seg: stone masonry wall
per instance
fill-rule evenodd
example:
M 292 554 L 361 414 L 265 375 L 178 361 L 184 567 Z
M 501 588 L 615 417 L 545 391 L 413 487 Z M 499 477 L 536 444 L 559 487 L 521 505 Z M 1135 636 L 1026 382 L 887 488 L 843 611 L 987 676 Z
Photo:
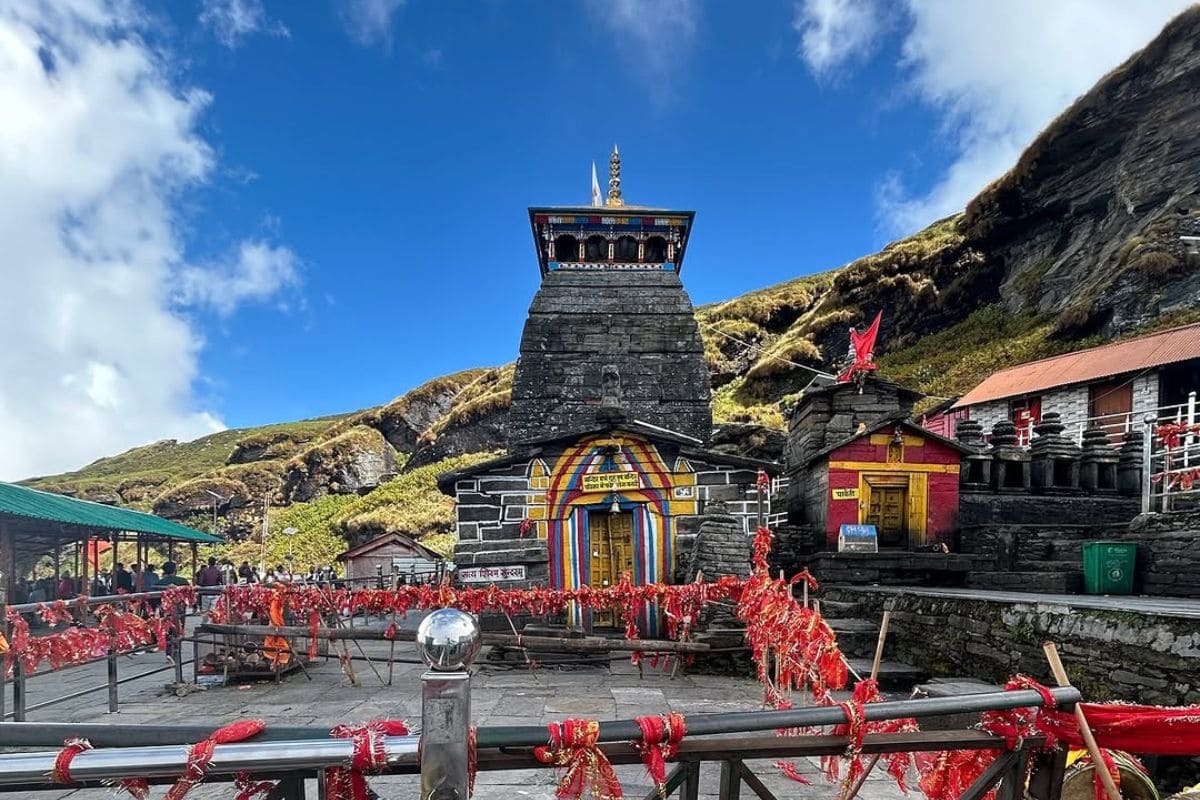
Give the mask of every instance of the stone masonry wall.
M 1129 522 L 1140 512 L 1140 499 L 1124 497 L 1067 496 L 960 492 L 958 521 L 961 530 L 974 526 L 995 524 L 998 520 L 1008 524 L 1077 524 L 1100 525 Z
M 629 418 L 659 426 L 706 442 L 712 434 L 710 377 L 704 359 L 702 342 L 691 302 L 676 272 L 670 271 L 557 271 L 546 274 L 531 304 L 521 341 L 508 422 L 510 444 L 595 427 L 595 412 L 602 396 L 601 369 L 608 364 L 616 366 L 620 375 L 620 400 Z
M 520 525 L 527 515 L 526 501 L 530 491 L 526 463 L 519 463 L 508 468 L 458 481 L 456 485 L 456 514 L 458 541 L 455 548 L 454 561 L 457 567 L 525 565 L 527 580 L 505 584 L 506 588 L 524 588 L 547 585 L 549 578 L 547 543 L 531 535 L 521 536 Z
M 969 676 L 998 683 L 1019 672 L 1049 681 L 1049 672 L 1041 646 L 1044 641 L 1055 641 L 1074 682 L 1088 700 L 1123 700 L 1166 705 L 1200 703 L 1200 628 L 1196 619 L 1131 613 L 1120 608 L 1119 599 L 1108 610 L 1035 603 L 1009 603 L 923 595 L 869 588 L 841 588 L 823 593 L 829 599 L 852 602 L 862 614 L 878 619 L 884 609 L 891 610 L 888 657 L 913 664 L 937 676 Z

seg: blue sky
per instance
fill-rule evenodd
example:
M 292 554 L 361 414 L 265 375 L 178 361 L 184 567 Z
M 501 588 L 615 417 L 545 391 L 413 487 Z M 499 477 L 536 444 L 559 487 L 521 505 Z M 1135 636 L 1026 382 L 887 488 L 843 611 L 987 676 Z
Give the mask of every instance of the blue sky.
M 887 61 L 828 87 L 813 79 L 797 51 L 790 4 L 776 4 L 750 16 L 733 4 L 712 5 L 687 46 L 664 44 L 662 61 L 627 53 L 617 31 L 602 25 L 603 5 L 539 4 L 412 4 L 398 12 L 388 41 L 364 48 L 345 35 L 333 8 L 311 3 L 302 13 L 278 11 L 291 36 L 256 38 L 231 51 L 211 37 L 196 37 L 192 78 L 215 95 L 206 122 L 227 166 L 257 175 L 245 185 L 223 180 L 206 193 L 191 241 L 202 251 L 219 235 L 241 236 L 247 221 L 268 220 L 303 262 L 305 308 L 285 314 L 243 313 L 212 330 L 202 363 L 227 424 L 239 425 L 347 409 L 382 401 L 428 378 L 470 366 L 513 360 L 526 308 L 539 280 L 525 212 L 529 204 L 587 203 L 592 159 L 603 174 L 613 143 L 622 147 L 625 197 L 631 202 L 697 210 L 698 219 L 684 276 L 695 303 L 709 302 L 841 263 L 884 242 L 872 200 L 881 176 L 900 165 L 920 180 L 947 155 L 930 133 L 931 114 L 902 100 L 883 75 Z M 183 30 L 193 20 L 186 6 L 174 22 Z
M 698 212 L 683 277 L 695 303 L 706 303 L 845 263 L 960 207 L 1005 168 L 1038 130 L 1097 78 L 1151 38 L 1185 3 L 1090 0 L 937 3 L 926 0 L 799 0 L 740 4 L 694 0 L 606 0 L 435 2 L 428 0 L 179 0 L 164 6 L 104 0 L 0 1 L 0 131 L 0 233 L 11 253 L 0 264 L 13 291 L 0 298 L 0 337 L 24 344 L 0 354 L 0 479 L 64 469 L 155 439 L 346 411 L 382 403 L 438 374 L 515 359 L 522 321 L 539 279 L 525 210 L 529 205 L 587 203 L 592 161 L 605 181 L 607 155 L 620 144 L 626 201 Z

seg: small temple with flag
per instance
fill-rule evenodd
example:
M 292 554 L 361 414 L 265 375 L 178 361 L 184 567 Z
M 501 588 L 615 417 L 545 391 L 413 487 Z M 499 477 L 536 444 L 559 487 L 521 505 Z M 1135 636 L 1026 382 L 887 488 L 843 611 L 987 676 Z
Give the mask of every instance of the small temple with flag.
M 456 499 L 458 541 L 454 556 L 459 582 L 563 588 L 614 586 L 627 572 L 634 584 L 670 582 L 687 572 L 694 556 L 689 547 L 704 522 L 740 533 L 737 560 L 749 561 L 749 538 L 761 514 L 770 513 L 768 492 L 760 490 L 760 474 L 779 474 L 778 464 L 716 452 L 708 447 L 712 430 L 710 386 L 698 324 L 680 276 L 694 221 L 694 212 L 625 204 L 622 197 L 619 153 L 613 148 L 608 192 L 602 202 L 594 189 L 592 206 L 532 207 L 529 214 L 541 284 L 531 304 L 520 345 L 509 422 L 507 453 L 497 459 L 439 477 L 439 488 Z M 575 625 L 616 624 L 616 620 L 584 619 L 581 611 Z

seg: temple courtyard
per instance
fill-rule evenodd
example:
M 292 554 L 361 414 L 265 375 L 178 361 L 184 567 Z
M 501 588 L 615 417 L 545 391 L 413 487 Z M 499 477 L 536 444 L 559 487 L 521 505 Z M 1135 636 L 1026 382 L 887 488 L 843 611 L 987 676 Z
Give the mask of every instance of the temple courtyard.
M 252 717 L 276 724 L 326 726 L 396 717 L 419 727 L 421 703 L 420 677 L 425 667 L 416 663 L 394 663 L 393 686 L 384 686 L 364 661 L 353 662 L 360 686 L 352 686 L 334 657 L 308 666 L 310 681 L 302 673 L 293 673 L 278 684 L 268 681 L 204 690 L 178 697 L 168 691 L 169 671 L 121 685 L 119 714 L 107 714 L 104 691 L 28 712 L 29 722 L 81 722 L 127 725 L 150 724 L 223 724 Z M 671 711 L 692 714 L 762 709 L 762 689 L 751 679 L 680 672 L 674 676 L 646 665 L 642 677 L 626 657 L 614 653 L 608 665 L 542 668 L 533 674 L 523 665 L 494 665 L 481 658 L 473 669 L 472 712 L 479 726 L 544 724 L 573 717 L 613 720 Z M 479 773 L 475 796 L 481 800 L 514 798 L 553 799 L 556 781 L 552 769 Z M 838 788 L 825 782 L 817 759 L 796 759 L 796 766 L 814 782 L 808 787 L 785 778 L 769 759 L 745 762 L 779 798 L 799 797 L 833 798 Z M 103 662 L 30 680 L 28 706 L 105 682 Z M 418 795 L 417 776 L 374 776 L 369 783 L 382 798 L 412 798 Z M 641 765 L 616 767 L 627 798 L 645 798 L 654 788 Z M 895 785 L 880 768 L 859 793 L 864 800 L 901 797 Z M 161 652 L 122 658 L 120 675 L 132 675 L 164 665 Z M 112 798 L 108 788 L 40 792 L 24 795 L 41 798 Z M 704 764 L 699 797 L 717 797 L 719 763 Z M 386 680 L 388 643 L 364 640 L 362 645 Z M 199 798 L 232 798 L 230 782 L 197 786 L 188 796 Z M 412 643 L 397 643 L 396 658 L 417 661 Z M 152 787 L 152 797 L 160 797 L 166 787 Z M 307 796 L 316 797 L 315 781 L 310 781 Z M 746 786 L 742 796 L 753 795 Z

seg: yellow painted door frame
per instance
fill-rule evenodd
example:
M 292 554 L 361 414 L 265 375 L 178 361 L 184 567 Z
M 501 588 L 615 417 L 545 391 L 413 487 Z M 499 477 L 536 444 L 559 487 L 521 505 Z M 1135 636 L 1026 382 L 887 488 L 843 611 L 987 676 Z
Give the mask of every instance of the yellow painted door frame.
M 865 524 L 870 513 L 872 485 L 880 488 L 901 486 L 907 489 L 907 539 L 910 547 L 924 544 L 926 539 L 926 528 L 928 493 L 928 474 L 923 472 L 903 474 L 898 474 L 894 471 L 879 473 L 859 472 L 858 477 L 859 498 L 858 507 L 858 524 Z

